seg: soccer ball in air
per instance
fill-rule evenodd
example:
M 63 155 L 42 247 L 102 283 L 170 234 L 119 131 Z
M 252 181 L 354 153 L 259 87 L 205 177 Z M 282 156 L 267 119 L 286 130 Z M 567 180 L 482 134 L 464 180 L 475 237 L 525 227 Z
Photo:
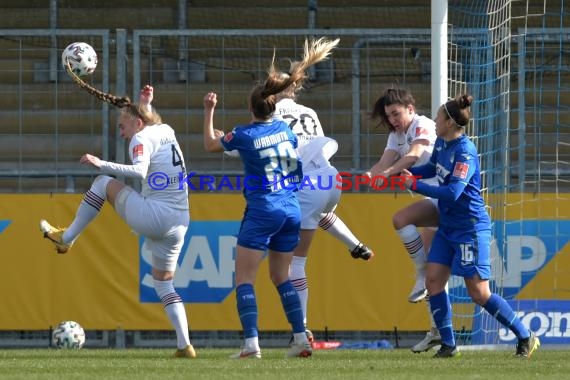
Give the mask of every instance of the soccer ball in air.
M 82 348 L 85 343 L 85 334 L 84 330 L 80 324 L 74 321 L 65 321 L 60 323 L 53 331 L 52 336 L 52 343 L 56 348 L 71 349 L 78 349 Z
M 67 63 L 69 62 L 72 72 L 79 76 L 85 76 L 93 73 L 96 68 L 98 61 L 97 54 L 92 46 L 84 42 L 74 42 L 65 48 L 62 53 L 62 63 L 64 70 L 67 68 Z

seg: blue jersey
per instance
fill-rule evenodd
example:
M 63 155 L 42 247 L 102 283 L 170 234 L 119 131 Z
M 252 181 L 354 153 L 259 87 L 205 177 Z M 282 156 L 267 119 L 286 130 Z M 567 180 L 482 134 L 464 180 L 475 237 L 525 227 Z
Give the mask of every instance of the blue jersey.
M 479 160 L 476 148 L 472 141 L 467 136 L 463 135 L 454 140 L 446 142 L 440 138 L 436 140 L 430 161 L 426 165 L 409 168 L 410 172 L 423 178 L 437 177 L 440 186 L 433 186 L 417 181 L 416 192 L 433 198 L 437 198 L 440 215 L 440 227 L 445 230 L 459 233 L 469 231 L 490 229 L 490 219 L 486 211 L 484 201 L 481 194 L 481 184 Z
M 246 201 L 266 201 L 273 202 L 281 198 L 293 195 L 303 177 L 301 162 L 298 158 L 296 151 L 297 145 L 297 138 L 285 122 L 278 120 L 273 120 L 266 122 L 254 122 L 248 125 L 236 126 L 233 131 L 222 138 L 221 143 L 226 151 L 238 150 L 244 166 L 245 176 L 242 184 Z

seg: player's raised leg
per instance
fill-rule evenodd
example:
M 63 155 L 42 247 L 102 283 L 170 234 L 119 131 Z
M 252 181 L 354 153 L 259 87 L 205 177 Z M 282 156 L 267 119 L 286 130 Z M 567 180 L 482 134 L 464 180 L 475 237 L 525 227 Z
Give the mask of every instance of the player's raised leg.
M 359 240 L 339 217 L 334 212 L 325 213 L 319 223 L 320 227 L 345 244 L 348 248 L 349 252 L 353 258 L 357 259 L 359 258 L 367 261 L 373 258 L 375 254 L 373 251 Z
M 107 199 L 114 201 L 116 195 L 125 185 L 109 176 L 105 175 L 98 175 L 95 179 L 91 187 L 85 194 L 77 210 L 75 218 L 68 228 L 63 228 L 55 227 L 45 220 L 40 220 L 40 229 L 46 239 L 51 240 L 54 244 L 58 253 L 66 253 L 71 247 L 78 236 L 85 228 L 99 213 Z
M 394 227 L 415 266 L 415 280 L 414 285 L 408 297 L 408 301 L 413 303 L 422 301 L 427 295 L 427 290 L 425 282 L 426 278 L 426 271 L 427 253 L 425 248 L 431 241 L 435 232 L 429 228 L 423 228 L 421 235 L 417 227 L 428 227 L 437 226 L 439 222 L 439 216 L 436 204 L 430 199 L 424 199 L 408 206 L 400 210 L 394 215 L 392 219 Z

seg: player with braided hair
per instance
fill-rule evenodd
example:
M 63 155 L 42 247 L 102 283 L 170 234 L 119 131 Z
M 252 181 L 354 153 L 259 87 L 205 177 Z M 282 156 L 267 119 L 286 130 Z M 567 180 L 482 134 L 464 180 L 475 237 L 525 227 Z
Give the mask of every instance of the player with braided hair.
M 152 273 L 155 289 L 164 306 L 167 315 L 176 332 L 178 346 L 174 357 L 191 358 L 196 357 L 196 352 L 190 342 L 186 312 L 181 298 L 174 289 L 173 280 L 178 259 L 189 223 L 189 206 L 187 185 L 169 180 L 161 191 L 149 183 L 149 173 L 163 172 L 170 178 L 186 178 L 186 170 L 182 153 L 174 131 L 169 125 L 162 123 L 160 116 L 150 105 L 153 98 L 153 87 L 147 85 L 141 91 L 139 103 L 134 103 L 127 97 L 118 97 L 93 88 L 78 77 L 68 67 L 68 73 L 78 85 L 94 96 L 121 109 L 118 119 L 118 125 L 121 137 L 129 141 L 129 154 L 132 165 L 105 161 L 91 154 L 84 154 L 80 159 L 81 164 L 93 166 L 105 174 L 97 176 L 78 207 L 74 220 L 67 228 L 56 228 L 45 220 L 40 220 L 40 228 L 44 237 L 50 240 L 55 246 L 57 253 L 64 254 L 70 249 L 80 234 L 99 213 L 107 200 L 123 220 L 137 233 L 145 237 L 144 245 L 152 254 Z M 134 178 L 140 180 L 141 189 L 140 193 L 110 175 Z
M 237 308 L 246 341 L 240 352 L 231 357 L 236 359 L 261 357 L 258 335 L 258 312 L 254 284 L 260 263 L 268 250 L 270 277 L 280 296 L 283 309 L 292 328 L 294 338 L 286 357 L 309 357 L 312 353 L 312 348 L 306 336 L 299 296 L 289 277 L 289 268 L 294 250 L 298 244 L 301 219 L 301 210 L 295 194 L 299 183 L 303 177 L 302 165 L 296 151 L 299 140 L 284 121 L 272 118 L 276 109 L 277 95 L 304 77 L 307 63 L 303 62 L 294 68 L 288 78 L 282 78 L 274 64 L 274 55 L 265 80 L 254 87 L 250 95 L 249 104 L 252 120 L 248 124 L 236 126 L 231 132 L 222 137 L 217 135 L 213 125 L 214 112 L 218 94 L 211 92 L 204 95 L 204 146 L 207 151 L 216 152 L 237 150 L 243 163 L 248 184 L 244 191 L 246 207 L 237 240 L 235 264 L 235 275 Z

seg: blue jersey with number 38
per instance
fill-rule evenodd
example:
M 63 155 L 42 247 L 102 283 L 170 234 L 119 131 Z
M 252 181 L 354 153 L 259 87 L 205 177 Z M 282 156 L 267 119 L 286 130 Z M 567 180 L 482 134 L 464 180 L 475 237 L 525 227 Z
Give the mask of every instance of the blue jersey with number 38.
M 238 126 L 230 133 L 226 134 L 220 141 L 226 151 L 238 150 L 244 166 L 245 176 L 241 185 L 247 202 L 254 201 L 268 201 L 273 202 L 280 198 L 288 196 L 295 192 L 303 177 L 301 162 L 296 154 L 297 138 L 285 122 L 278 120 L 264 122 L 254 122 L 248 125 Z
M 490 229 L 490 220 L 485 208 L 485 204 L 481 192 L 481 179 L 478 155 L 475 145 L 467 136 L 463 135 L 453 141 L 445 141 L 439 137 L 436 141 L 430 161 L 425 165 L 411 168 L 410 172 L 415 175 L 419 175 L 425 178 L 437 177 L 440 186 L 433 186 L 421 182 L 417 182 L 416 192 L 433 198 L 437 198 L 440 215 L 440 227 L 449 230 L 459 232 Z

